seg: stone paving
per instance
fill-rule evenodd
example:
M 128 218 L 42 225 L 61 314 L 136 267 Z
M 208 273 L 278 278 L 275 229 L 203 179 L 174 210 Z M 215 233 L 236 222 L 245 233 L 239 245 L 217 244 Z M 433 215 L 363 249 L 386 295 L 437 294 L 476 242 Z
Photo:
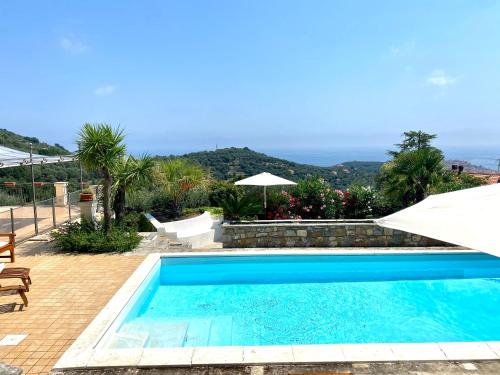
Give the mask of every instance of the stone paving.
M 25 374 L 44 374 L 49 372 L 60 357 L 142 261 L 145 257 L 138 255 L 125 256 L 119 255 L 63 255 L 54 250 L 49 243 L 30 241 L 19 246 L 16 250 L 16 261 L 13 265 L 31 268 L 32 286 L 27 294 L 30 306 L 25 309 L 18 295 L 0 295 L 0 339 L 9 334 L 25 334 L 29 335 L 17 346 L 0 346 L 0 362 L 22 368 Z M 7 285 L 15 282 L 3 280 L 2 285 Z

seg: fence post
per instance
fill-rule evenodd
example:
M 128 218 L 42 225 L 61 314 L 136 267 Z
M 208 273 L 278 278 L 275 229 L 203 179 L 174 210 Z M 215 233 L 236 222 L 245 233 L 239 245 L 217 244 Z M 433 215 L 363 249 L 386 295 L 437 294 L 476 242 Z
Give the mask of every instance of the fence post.
M 70 194 L 68 191 L 67 196 L 68 210 L 69 218 L 70 223 L 71 221 L 71 207 Z
M 11 228 L 11 232 L 14 233 L 15 233 L 14 218 L 13 208 L 10 208 L 10 216 Z
M 53 227 L 56 228 L 56 217 L 55 202 L 55 198 L 53 197 L 51 201 L 52 203 L 52 215 L 53 223 Z

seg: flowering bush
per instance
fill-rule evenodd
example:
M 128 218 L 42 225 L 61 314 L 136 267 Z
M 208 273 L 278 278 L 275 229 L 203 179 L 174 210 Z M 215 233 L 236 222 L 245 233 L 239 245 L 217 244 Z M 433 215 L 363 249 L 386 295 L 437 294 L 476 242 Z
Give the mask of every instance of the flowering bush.
M 309 178 L 299 182 L 291 192 L 283 191 L 269 195 L 268 204 L 267 219 L 323 219 L 338 218 L 341 216 L 343 201 L 342 191 L 334 190 L 321 178 Z
M 354 185 L 350 187 L 345 191 L 333 189 L 321 178 L 314 178 L 312 177 L 301 181 L 290 191 L 283 190 L 270 192 L 268 195 L 268 208 L 266 214 L 266 219 L 336 219 L 340 218 L 355 219 L 360 219 L 384 216 L 391 213 L 391 208 L 378 193 L 374 188 L 358 185 Z
M 343 214 L 345 218 L 359 219 L 368 218 L 373 216 L 373 209 L 375 205 L 376 196 L 375 195 L 375 191 L 369 186 L 353 185 L 347 189 L 344 195 L 344 210 Z
M 268 207 L 266 213 L 266 219 L 270 220 L 289 219 L 293 219 L 297 218 L 290 208 L 294 199 L 292 195 L 288 192 L 284 190 L 278 191 L 270 190 L 267 197 Z

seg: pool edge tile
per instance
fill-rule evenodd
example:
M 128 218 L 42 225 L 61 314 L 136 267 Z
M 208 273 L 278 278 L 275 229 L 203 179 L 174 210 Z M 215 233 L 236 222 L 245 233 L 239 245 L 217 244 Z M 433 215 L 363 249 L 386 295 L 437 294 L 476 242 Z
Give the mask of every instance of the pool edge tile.
M 86 368 L 90 359 L 94 354 L 94 350 L 90 349 L 84 350 L 73 350 L 69 349 L 61 356 L 53 367 L 55 369 L 64 369 L 68 368 L 81 369 Z
M 144 348 L 140 359 L 138 363 L 138 367 L 174 366 L 190 366 L 192 361 L 193 352 L 193 348 L 178 347 L 180 348 Z
M 317 363 L 340 362 L 345 362 L 345 358 L 341 348 L 341 344 L 319 344 L 317 345 L 292 345 L 292 351 L 294 359 L 294 363 Z
M 278 345 L 274 346 L 243 346 L 243 364 L 254 364 L 277 363 L 294 363 L 294 359 L 292 347 L 291 345 Z
M 195 347 L 193 351 L 192 362 L 191 360 L 192 365 L 215 365 L 238 364 L 242 364 L 244 359 L 244 346 L 223 346 L 219 347 L 213 346 L 215 347 Z
M 437 343 L 392 343 L 394 344 L 389 344 L 394 354 L 397 361 L 442 361 L 447 359 L 444 353 L 440 347 Z
M 345 358 L 346 362 L 377 362 L 396 361 L 396 357 L 392 350 L 390 344 L 382 343 L 375 343 L 373 344 L 340 344 L 343 354 Z
M 492 349 L 488 346 L 487 342 L 440 342 L 438 344 L 448 360 L 492 360 L 499 359 L 498 354 Z
M 500 341 L 488 341 L 490 342 L 486 342 L 486 343 L 491 350 L 500 358 Z
M 138 366 L 140 360 L 142 356 L 143 349 L 136 348 L 132 349 L 126 348 L 128 349 L 117 349 L 95 350 L 94 353 L 87 363 L 87 368 L 110 367 L 133 367 Z

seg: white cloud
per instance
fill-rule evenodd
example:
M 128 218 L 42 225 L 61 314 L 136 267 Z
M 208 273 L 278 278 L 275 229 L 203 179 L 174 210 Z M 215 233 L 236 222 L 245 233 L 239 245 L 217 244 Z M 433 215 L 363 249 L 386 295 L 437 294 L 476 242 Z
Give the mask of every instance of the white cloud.
M 454 77 L 450 75 L 443 70 L 439 69 L 435 69 L 427 78 L 427 83 L 431 85 L 444 88 L 445 87 L 447 87 L 456 83 L 458 79 L 458 77 Z
M 116 90 L 116 86 L 112 85 L 106 85 L 104 86 L 99 87 L 93 92 L 98 96 L 107 96 L 113 94 Z
M 64 50 L 70 53 L 75 54 L 80 54 L 86 52 L 89 48 L 86 44 L 76 37 L 74 35 L 70 34 L 59 38 L 59 46 Z

